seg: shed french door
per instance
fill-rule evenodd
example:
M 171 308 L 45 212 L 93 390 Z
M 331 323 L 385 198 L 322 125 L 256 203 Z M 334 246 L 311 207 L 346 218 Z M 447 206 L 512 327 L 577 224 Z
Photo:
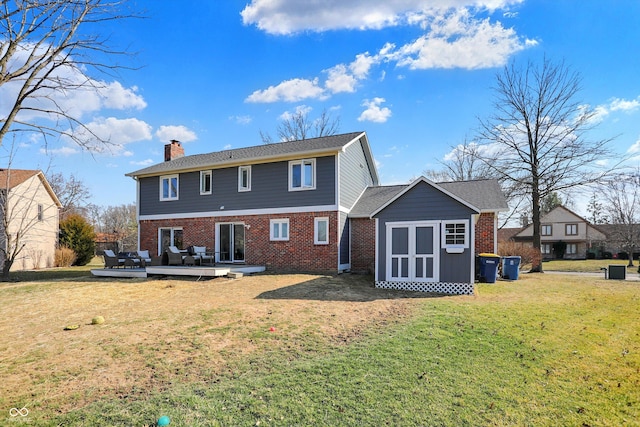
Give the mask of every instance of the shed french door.
M 440 226 L 439 222 L 421 222 L 417 223 L 397 223 L 387 224 L 386 237 L 387 246 L 386 281 L 435 282 L 439 281 L 439 232 Z
M 245 227 L 243 223 L 222 223 L 218 225 L 218 236 L 216 250 L 219 254 L 218 262 L 245 262 Z

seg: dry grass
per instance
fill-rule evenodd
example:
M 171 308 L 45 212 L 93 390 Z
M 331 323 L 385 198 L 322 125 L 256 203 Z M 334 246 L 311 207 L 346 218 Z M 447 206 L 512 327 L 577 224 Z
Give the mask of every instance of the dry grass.
M 257 275 L 236 280 L 218 279 L 206 281 L 164 280 L 115 280 L 91 279 L 66 282 L 28 282 L 1 286 L 2 314 L 0 320 L 0 394 L 0 407 L 25 406 L 43 413 L 64 412 L 110 396 L 127 396 L 165 389 L 175 383 L 209 381 L 234 369 L 226 361 L 264 349 L 270 340 L 258 339 L 273 333 L 286 335 L 291 357 L 306 350 L 297 343 L 317 343 L 316 352 L 324 346 L 340 345 L 357 337 L 363 329 L 373 325 L 401 321 L 418 305 L 413 293 L 390 292 L 373 288 L 369 277 L 347 275 L 336 277 L 301 275 L 263 276 Z M 102 315 L 106 321 L 101 325 L 91 325 L 91 318 Z M 67 331 L 64 326 L 78 324 L 79 329 Z M 304 340 L 295 339 L 304 335 Z

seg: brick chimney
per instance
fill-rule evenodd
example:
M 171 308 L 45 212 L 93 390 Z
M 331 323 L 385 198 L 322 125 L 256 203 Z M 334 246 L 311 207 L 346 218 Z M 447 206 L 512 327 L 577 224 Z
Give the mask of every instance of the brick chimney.
M 165 145 L 164 156 L 164 161 L 170 161 L 184 156 L 184 149 L 179 141 L 175 140 L 171 140 L 170 143 Z

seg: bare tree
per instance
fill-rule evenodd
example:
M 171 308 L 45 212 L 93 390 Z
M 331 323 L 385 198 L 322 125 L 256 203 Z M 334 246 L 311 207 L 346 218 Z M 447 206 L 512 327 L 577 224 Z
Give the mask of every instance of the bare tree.
M 0 113 L 0 146 L 9 133 L 35 133 L 40 135 L 46 144 L 49 138 L 67 137 L 83 147 L 91 147 L 91 143 L 105 144 L 109 142 L 97 135 L 83 123 L 76 106 L 64 101 L 75 91 L 100 91 L 106 84 L 87 76 L 86 72 L 92 70 L 103 73 L 111 73 L 123 66 L 102 61 L 126 53 L 109 47 L 106 41 L 95 34 L 99 33 L 94 27 L 109 21 L 115 21 L 134 16 L 121 14 L 122 7 L 126 0 L 39 0 L 19 1 L 1 1 L 0 8 L 0 26 L 2 33 L 0 40 L 0 88 L 5 89 L 2 102 L 3 109 Z
M 52 172 L 47 174 L 47 179 L 54 192 L 62 205 L 60 212 L 60 218 L 61 220 L 70 214 L 75 213 L 83 213 L 86 207 L 88 201 L 91 196 L 86 184 L 72 174 L 67 178 L 61 173 Z
M 319 117 L 313 120 L 309 118 L 309 109 L 300 108 L 294 113 L 285 115 L 282 121 L 277 128 L 277 135 L 279 142 L 288 141 L 304 140 L 310 138 L 320 137 L 334 135 L 339 132 L 340 122 L 339 117 L 334 118 L 325 108 Z M 261 140 L 266 144 L 275 142 L 270 134 L 260 131 Z
M 93 205 L 89 205 L 87 209 L 91 222 L 96 231 L 115 237 L 117 250 L 127 250 L 132 251 L 137 249 L 137 232 L 138 230 L 136 205 L 132 204 L 123 204 L 123 205 L 100 207 Z
M 488 165 L 491 153 L 486 152 L 487 147 L 476 142 L 465 141 L 451 148 L 450 152 L 439 162 L 443 167 L 438 170 L 426 170 L 422 173 L 428 178 L 436 182 L 449 181 L 457 181 L 487 179 L 498 179 L 508 204 L 511 208 L 509 212 L 500 215 L 500 228 L 505 226 L 514 216 L 527 214 L 522 207 L 524 203 L 523 192 L 519 184 L 507 181 Z
M 504 181 L 524 190 L 530 198 L 533 227 L 533 247 L 540 250 L 540 229 L 541 199 L 554 192 L 599 181 L 611 170 L 597 169 L 598 161 L 612 157 L 612 153 L 606 148 L 611 139 L 590 139 L 588 133 L 595 125 L 595 111 L 576 99 L 581 87 L 581 77 L 562 62 L 556 64 L 545 58 L 538 66 L 530 62 L 522 69 L 513 63 L 507 66 L 497 76 L 494 105 L 495 113 L 487 119 L 480 121 L 480 137 L 494 153 L 485 159 L 486 164 Z M 532 272 L 542 272 L 542 261 L 532 265 Z
M 612 225 L 613 233 L 608 236 L 608 240 L 622 247 L 628 253 L 628 266 L 633 266 L 633 254 L 635 249 L 640 241 L 640 170 L 633 173 L 624 173 L 615 175 L 613 178 L 607 180 L 603 186 L 602 194 L 606 202 L 606 209 Z

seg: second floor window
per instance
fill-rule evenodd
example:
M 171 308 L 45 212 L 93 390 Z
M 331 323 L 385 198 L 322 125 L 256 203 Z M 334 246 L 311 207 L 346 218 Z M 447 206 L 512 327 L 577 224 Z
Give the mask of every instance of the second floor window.
M 578 224 L 566 224 L 565 227 L 565 235 L 577 235 L 578 233 Z
M 43 221 L 44 219 L 44 211 L 43 206 L 42 204 L 38 204 L 37 209 L 37 217 L 38 221 Z
M 251 166 L 240 166 L 238 169 L 238 192 L 248 191 L 252 190 L 251 189 Z
M 212 172 L 210 171 L 201 171 L 200 174 L 200 194 L 203 195 L 211 194 L 212 192 Z
M 315 159 L 307 159 L 303 160 L 298 160 L 289 162 L 289 191 L 304 190 L 310 190 L 315 189 Z
M 552 234 L 552 225 L 541 225 L 541 235 L 544 236 L 551 236 Z
M 179 180 L 178 175 L 170 175 L 166 176 L 162 176 L 160 179 L 160 201 L 178 200 L 178 194 Z

